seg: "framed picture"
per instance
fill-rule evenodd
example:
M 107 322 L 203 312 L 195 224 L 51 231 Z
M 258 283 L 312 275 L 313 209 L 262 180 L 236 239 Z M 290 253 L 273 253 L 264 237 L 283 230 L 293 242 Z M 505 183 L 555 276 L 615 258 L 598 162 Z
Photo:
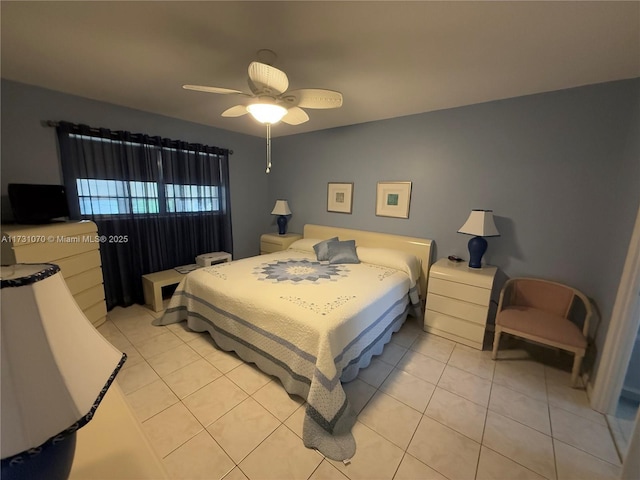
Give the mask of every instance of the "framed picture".
M 332 212 L 352 214 L 353 182 L 349 183 L 328 183 L 328 188 L 327 211 Z
M 376 210 L 376 215 L 401 218 L 409 218 L 409 209 L 411 193 L 411 182 L 377 182 Z

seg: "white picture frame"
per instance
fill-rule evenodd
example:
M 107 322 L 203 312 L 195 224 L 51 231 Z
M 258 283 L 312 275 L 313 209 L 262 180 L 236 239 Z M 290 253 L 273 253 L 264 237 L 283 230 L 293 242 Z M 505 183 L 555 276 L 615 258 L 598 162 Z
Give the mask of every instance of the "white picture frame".
M 330 212 L 352 214 L 353 192 L 353 182 L 329 182 L 327 189 L 327 211 Z
M 377 183 L 376 206 L 376 216 L 382 216 L 400 218 L 409 218 L 409 211 L 411 195 L 411 182 L 404 181 L 398 182 L 392 182 L 386 181 Z

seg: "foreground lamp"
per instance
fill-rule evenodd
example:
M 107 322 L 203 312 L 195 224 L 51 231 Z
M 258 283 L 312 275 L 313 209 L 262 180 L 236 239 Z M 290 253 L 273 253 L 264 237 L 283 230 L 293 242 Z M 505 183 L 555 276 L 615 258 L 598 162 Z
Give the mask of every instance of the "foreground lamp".
M 280 121 L 287 113 L 287 109 L 279 105 L 272 103 L 257 103 L 246 106 L 246 108 L 253 117 L 259 122 L 265 124 L 267 129 L 266 138 L 266 174 L 270 173 L 271 167 L 271 125 Z
M 0 267 L 2 320 L 1 325 L 1 475 L 2 479 L 68 479 L 75 450 L 76 431 L 90 421 L 104 396 L 126 359 L 126 355 L 115 348 L 93 327 L 73 298 L 56 264 L 20 264 Z
M 274 208 L 271 213 L 273 215 L 279 215 L 277 219 L 277 223 L 279 228 L 279 235 L 283 235 L 286 234 L 287 222 L 288 221 L 287 216 L 292 213 L 288 205 L 287 200 L 277 200 Z
M 492 210 L 487 210 L 473 209 L 464 225 L 457 232 L 475 236 L 468 241 L 468 248 L 470 256 L 469 265 L 470 268 L 482 268 L 481 262 L 484 254 L 487 248 L 487 241 L 482 237 L 499 236 L 500 234 L 495 225 Z

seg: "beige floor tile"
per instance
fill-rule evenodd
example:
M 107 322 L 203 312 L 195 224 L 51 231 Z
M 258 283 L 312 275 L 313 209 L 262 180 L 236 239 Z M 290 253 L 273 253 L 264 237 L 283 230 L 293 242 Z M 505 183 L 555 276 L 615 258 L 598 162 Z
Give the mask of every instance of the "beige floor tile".
M 123 370 L 130 367 L 146 361 L 135 348 L 132 344 L 127 342 L 127 344 L 123 344 L 121 349 L 119 348 L 122 352 L 127 354 L 127 358 L 125 363 L 122 368 Z
M 205 360 L 206 360 L 223 373 L 227 373 L 245 362 L 233 352 L 226 352 L 222 350 L 214 350 L 204 355 Z M 201 348 L 201 351 L 207 351 L 207 348 Z M 191 342 L 190 345 L 194 343 L 195 342 Z
M 490 358 L 490 352 L 473 349 L 457 343 L 449 359 L 448 365 L 450 365 L 466 371 L 487 380 L 492 380 L 496 362 Z
M 126 369 L 122 369 L 118 374 L 116 378 L 122 390 L 126 395 L 136 390 L 157 380 L 160 378 L 147 362 L 143 361 Z
M 551 431 L 548 404 L 498 384 L 492 386 L 489 409 L 495 412 L 524 424 L 537 430 L 547 435 L 551 435 Z
M 129 404 L 132 408 L 137 417 L 141 422 L 150 418 L 154 415 L 164 410 L 179 401 L 175 394 L 171 390 L 161 379 L 159 379 L 131 393 L 126 397 Z
M 393 369 L 393 366 L 374 357 L 366 368 L 360 370 L 357 378 L 377 388 L 381 385 L 389 374 Z
M 510 480 L 514 479 L 523 480 L 545 480 L 545 477 L 538 474 L 484 446 L 480 448 L 481 450 L 477 473 L 476 480 Z
M 322 461 L 323 457 L 315 451 L 304 447 L 302 441 L 282 424 L 263 442 L 242 461 L 239 466 L 250 480 L 273 480 L 296 479 L 308 479 Z
M 562 442 L 554 438 L 554 445 L 556 457 L 556 463 L 558 475 L 558 480 L 615 480 L 620 478 L 621 467 L 604 461 L 585 452 Z
M 463 397 L 484 407 L 488 406 L 491 389 L 491 382 L 466 371 L 447 365 L 438 383 L 439 387 Z
M 159 335 L 157 335 L 142 342 L 133 344 L 143 357 L 147 360 L 152 357 L 166 352 L 184 344 L 177 336 L 168 330 L 165 330 L 165 332 Z
M 225 476 L 235 468 L 235 464 L 224 451 L 211 437 L 207 432 L 202 431 L 164 458 L 163 463 L 169 475 L 172 480 L 217 480 L 223 478 L 227 479 L 233 477 Z
M 395 366 L 405 354 L 408 349 L 392 342 L 388 342 L 384 347 L 383 353 L 376 358 L 384 362 Z
M 421 329 L 411 324 L 405 323 L 401 329 L 397 332 L 392 335 L 391 342 L 408 349 L 418 336 L 422 333 Z
M 303 435 L 303 425 L 306 412 L 306 401 L 287 419 L 284 423 L 289 429 L 301 439 Z
M 247 393 L 245 392 L 227 378 L 223 376 L 215 380 L 182 400 L 184 404 L 205 427 L 209 425 L 225 414 L 248 397 Z
M 430 467 L 421 462 L 414 457 L 406 453 L 405 454 L 395 475 L 392 480 L 447 480 L 445 477 Z
M 435 389 L 435 385 L 428 382 L 399 369 L 394 369 L 381 386 L 381 391 L 400 401 L 421 413 L 423 413 Z
M 163 353 L 154 356 L 147 359 L 147 361 L 158 374 L 159 376 L 163 377 L 202 358 L 201 356 L 187 345 L 183 343 Z
M 546 382 L 544 376 L 521 372 L 517 374 L 501 369 L 494 374 L 493 382 L 504 386 L 511 389 L 525 394 L 537 400 L 547 402 Z
M 348 480 L 348 477 L 345 476 L 339 471 L 334 467 L 331 464 L 327 459 L 324 459 L 309 478 L 309 480 Z
M 239 467 L 236 467 L 224 477 L 224 480 L 248 480 L 246 476 L 240 469 Z
M 409 350 L 397 365 L 396 368 L 397 368 L 426 381 L 434 385 L 438 383 L 446 364 L 417 352 Z
M 376 392 L 376 388 L 357 378 L 352 381 L 342 385 L 348 400 L 352 408 L 358 415 Z
M 527 374 L 539 376 L 545 378 L 545 368 L 544 364 L 535 361 L 528 358 L 516 359 L 506 359 L 499 355 L 498 359 L 495 363 L 495 373 L 508 374 L 515 376 L 522 374 Z
M 272 433 L 280 424 L 278 420 L 252 398 L 248 398 L 206 428 L 207 430 L 216 441 L 234 461 L 238 464 L 256 447 Z
M 108 320 L 96 329 L 102 334 L 102 336 L 106 339 L 113 345 L 117 348 L 123 351 L 124 347 L 129 345 L 130 343 L 126 337 L 117 327 L 112 321 Z
M 280 381 L 275 379 L 264 386 L 254 393 L 252 397 L 272 414 L 282 422 L 286 420 L 305 400 L 297 395 L 291 395 L 287 393 Z
M 207 334 L 208 335 L 202 335 L 187 342 L 192 348 L 202 356 L 205 357 L 215 352 L 223 351 L 217 346 L 211 337 Z
M 169 331 L 163 326 L 154 326 L 152 323 L 155 317 L 147 313 L 143 313 L 135 316 L 117 319 L 112 320 L 118 328 L 127 338 L 132 344 L 136 345 L 146 341 L 153 337 L 160 335 Z
M 599 424 L 603 425 L 607 425 L 605 416 L 597 411 L 591 409 L 589 400 L 585 390 L 575 388 L 571 388 L 569 384 L 555 383 L 548 383 L 547 388 L 548 400 L 549 404 L 563 409 Z
M 195 392 L 201 388 L 222 376 L 222 373 L 205 360 L 198 356 L 198 360 L 171 373 L 162 378 L 167 384 L 180 399 L 184 398 Z
M 555 470 L 552 438 L 531 428 L 494 412 L 488 411 L 483 441 L 483 445 L 527 468 L 551 480 L 555 479 Z
M 185 320 L 181 322 L 167 325 L 167 329 L 171 331 L 177 336 L 185 342 L 189 342 L 195 339 L 199 338 L 204 335 L 209 335 L 208 332 L 195 332 L 189 329 Z
M 250 395 L 254 394 L 258 390 L 268 383 L 272 381 L 272 377 L 259 370 L 255 365 L 246 363 L 239 366 L 226 374 L 227 378 L 228 378 Z
M 411 350 L 417 351 L 421 353 L 444 363 L 448 362 L 456 344 L 453 341 L 427 333 L 420 334 L 411 346 Z
M 479 443 L 482 441 L 486 414 L 487 410 L 483 407 L 464 398 L 437 387 L 424 414 Z
M 551 406 L 550 410 L 552 434 L 554 438 L 593 455 L 603 460 L 613 464 L 619 464 L 619 458 L 612 438 L 607 426 L 589 420 L 557 407 Z
M 416 432 L 406 452 L 448 478 L 455 479 L 474 479 L 480 450 L 480 444 L 427 416 L 423 416 Z
M 151 444 L 162 459 L 203 430 L 203 427 L 182 403 L 177 403 L 142 423 L 142 427 Z
M 388 480 L 392 479 L 403 456 L 403 450 L 399 448 L 371 429 L 357 421 L 352 430 L 356 443 L 356 453 L 347 466 L 342 462 L 329 460 L 331 464 L 351 480 Z
M 422 416 L 419 412 L 392 397 L 381 392 L 377 392 L 358 417 L 358 421 L 366 425 L 404 450 L 406 449 Z
M 561 370 L 557 368 L 551 366 L 545 365 L 545 376 L 547 383 L 547 385 L 552 384 L 557 384 L 567 386 L 571 386 L 571 372 L 567 370 Z M 579 378 L 578 383 L 579 389 L 584 388 L 584 385 L 581 378 Z

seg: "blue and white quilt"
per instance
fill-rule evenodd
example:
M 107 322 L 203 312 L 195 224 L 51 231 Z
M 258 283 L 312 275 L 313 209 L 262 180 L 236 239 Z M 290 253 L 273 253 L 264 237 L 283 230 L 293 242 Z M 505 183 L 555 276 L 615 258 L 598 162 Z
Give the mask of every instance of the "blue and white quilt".
M 311 246 L 315 241 L 301 240 L 285 251 L 253 257 L 200 269 L 188 274 L 176 290 L 163 317 L 155 321 L 155 325 L 165 325 L 186 320 L 189 327 L 196 331 L 208 331 L 221 348 L 234 351 L 246 361 L 254 363 L 263 371 L 279 378 L 287 391 L 307 399 L 306 415 L 303 427 L 303 441 L 307 447 L 316 448 L 327 457 L 337 460 L 349 459 L 355 454 L 355 442 L 350 432 L 356 417 L 348 402 L 341 383 L 355 379 L 359 369 L 368 366 L 372 356 L 380 354 L 393 333 L 399 329 L 411 309 L 420 307 L 416 285 L 420 269 L 419 261 L 415 257 L 390 250 L 358 247 L 359 264 L 331 264 L 317 261 Z

